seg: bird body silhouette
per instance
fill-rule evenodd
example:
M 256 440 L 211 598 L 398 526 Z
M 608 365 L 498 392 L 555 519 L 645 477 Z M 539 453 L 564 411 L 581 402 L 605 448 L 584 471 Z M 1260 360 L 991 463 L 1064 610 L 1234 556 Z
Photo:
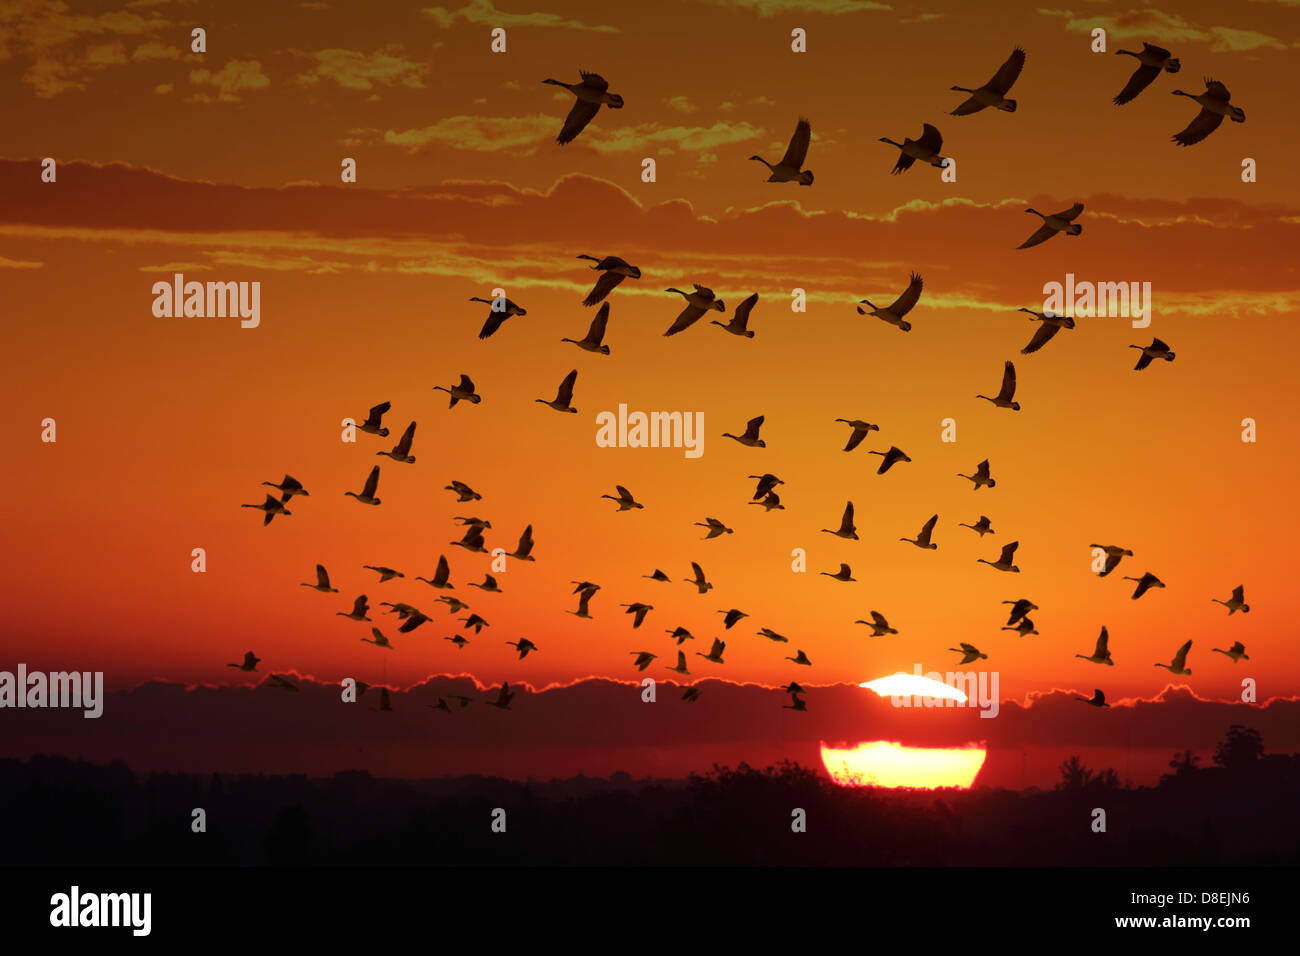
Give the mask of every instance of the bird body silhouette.
M 558 144 L 565 145 L 573 141 L 597 114 L 601 106 L 607 106 L 612 109 L 621 109 L 624 105 L 623 96 L 608 92 L 608 82 L 601 76 L 592 72 L 580 71 L 581 82 L 569 83 L 549 78 L 541 81 L 546 84 L 561 86 L 575 95 L 576 99 L 556 140 Z
M 1008 112 L 1015 112 L 1018 104 L 1016 100 L 1007 98 L 1006 95 L 1019 77 L 1026 59 L 1026 53 L 1021 47 L 1016 47 L 1013 52 L 988 82 L 980 87 L 972 89 L 956 86 L 950 87 L 954 91 L 966 92 L 971 95 L 950 114 L 955 116 L 969 115 L 989 107 Z
M 874 316 L 906 332 L 911 330 L 913 324 L 904 318 L 918 302 L 923 288 L 923 279 L 917 272 L 911 272 L 909 285 L 892 304 L 886 307 L 878 307 L 867 299 L 861 300 L 857 308 L 858 314 Z M 869 306 L 870 310 L 863 310 L 862 304 Z
M 811 137 L 810 122 L 805 118 L 800 118 L 783 157 L 775 167 L 761 156 L 752 155 L 749 160 L 762 162 L 771 172 L 766 182 L 796 182 L 800 185 L 809 186 L 814 182 L 813 172 L 802 168 L 809 148 Z

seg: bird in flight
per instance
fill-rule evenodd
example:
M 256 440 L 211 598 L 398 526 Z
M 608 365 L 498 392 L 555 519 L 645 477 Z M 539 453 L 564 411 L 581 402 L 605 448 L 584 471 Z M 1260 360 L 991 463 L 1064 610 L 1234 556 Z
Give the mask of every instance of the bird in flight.
M 475 393 L 475 385 L 468 375 L 461 374 L 459 383 L 450 387 L 434 386 L 432 390 L 441 390 L 446 392 L 450 395 L 449 408 L 455 407 L 458 402 L 464 400 L 476 404 L 481 402 L 481 396 Z
M 597 263 L 590 269 L 602 272 L 595 285 L 582 302 L 583 306 L 590 307 L 602 302 L 625 278 L 641 279 L 641 270 L 617 256 L 606 256 L 602 258 L 584 254 L 576 257 Z
M 1008 627 L 1016 624 L 1018 620 L 1031 611 L 1038 610 L 1039 606 L 1027 599 L 1019 599 L 1014 601 L 1005 600 L 1001 603 L 1013 605 L 1007 623 Z
M 838 537 L 855 540 L 859 540 L 854 523 L 854 506 L 852 501 L 848 501 L 843 513 L 840 527 L 836 530 L 824 528 L 820 532 L 830 533 Z
M 1076 699 L 1082 701 L 1095 707 L 1109 707 L 1110 705 L 1106 702 L 1104 693 L 1099 689 L 1095 689 L 1094 694 L 1092 698 L 1087 698 L 1076 696 Z
M 567 612 L 584 619 L 590 619 L 589 606 L 590 599 L 595 594 L 595 588 L 583 589 L 580 594 L 578 610 Z
M 923 279 L 917 272 L 911 272 L 908 286 L 890 306 L 882 308 L 877 307 L 870 300 L 862 299 L 857 307 L 858 314 L 874 316 L 906 332 L 911 330 L 912 324 L 904 318 L 918 302 L 923 288 Z M 869 306 L 871 310 L 863 310 L 862 304 Z
M 1153 587 L 1163 588 L 1166 586 L 1160 579 L 1150 572 L 1145 572 L 1140 578 L 1134 577 L 1124 576 L 1123 579 L 1137 582 L 1133 593 L 1131 597 L 1135 601 Z
M 1046 312 L 1041 313 L 1022 307 L 1018 311 L 1027 312 L 1031 317 L 1030 321 L 1037 321 L 1041 323 L 1028 344 L 1021 350 L 1021 354 L 1030 354 L 1039 350 L 1056 335 L 1061 328 L 1074 329 L 1076 324 L 1072 317 L 1060 316 Z
M 749 616 L 747 613 L 734 608 L 727 610 L 719 610 L 716 612 L 724 615 L 724 625 L 726 629 L 730 629 L 741 619 Z
M 1173 136 L 1172 141 L 1182 146 L 1189 146 L 1201 142 L 1220 126 L 1225 116 L 1237 123 L 1245 123 L 1245 111 L 1230 103 L 1230 94 L 1225 85 L 1216 80 L 1205 78 L 1206 91 L 1201 94 L 1190 94 L 1180 90 L 1172 91 L 1174 95 L 1179 95 L 1194 99 L 1202 108 L 1185 129 Z
M 714 586 L 706 580 L 705 574 L 701 566 L 696 562 L 691 562 L 691 565 L 694 577 L 690 579 L 683 579 L 683 580 L 696 586 L 698 594 L 704 594 Z
M 991 521 L 987 516 L 981 515 L 975 524 L 958 523 L 958 527 L 967 527 L 977 532 L 981 538 L 987 533 L 995 533 L 991 526 Z
M 831 577 L 836 580 L 842 582 L 853 582 L 857 580 L 852 577 L 851 567 L 848 564 L 840 563 L 838 571 L 833 573 L 823 571 L 818 574 Z
M 343 616 L 350 620 L 367 622 L 371 620 L 367 615 L 369 608 L 366 595 L 362 594 L 355 599 L 351 612 L 336 612 L 336 616 Z
M 530 652 L 538 649 L 536 644 L 526 638 L 521 638 L 516 642 L 507 641 L 505 643 L 510 646 L 514 646 L 518 652 L 520 660 L 524 659 Z
M 1089 547 L 1105 552 L 1106 558 L 1103 569 L 1098 573 L 1098 577 L 1104 577 L 1110 574 L 1118 565 L 1124 556 L 1131 557 L 1134 552 L 1121 546 L 1090 544 Z
M 398 629 L 399 633 L 410 633 L 423 624 L 432 619 L 418 610 L 409 615 Z
M 945 168 L 950 160 L 940 155 L 942 144 L 942 136 L 936 127 L 925 122 L 922 134 L 916 141 L 906 137 L 902 144 L 881 136 L 880 141 L 900 149 L 900 156 L 890 174 L 900 174 L 908 170 L 917 159 L 936 167 Z
M 726 646 L 726 642 L 714 637 L 710 652 L 707 655 L 701 652 L 695 652 L 697 656 L 700 656 L 712 662 L 720 664 L 724 663 L 722 656 Z
M 881 475 L 885 474 L 893 465 L 900 461 L 909 462 L 913 460 L 900 449 L 895 446 L 891 446 L 886 452 L 869 450 L 868 454 L 881 455 L 883 459 L 882 462 L 877 470 L 876 474 Z
M 686 656 L 684 652 L 677 650 L 677 662 L 675 666 L 669 665 L 665 665 L 667 669 L 671 670 L 684 675 L 689 675 L 689 671 L 687 667 Z
M 622 485 L 616 485 L 617 497 L 606 494 L 599 496 L 615 501 L 618 505 L 618 511 L 624 511 L 632 509 L 641 509 L 645 506 L 636 501 L 630 491 Z
M 445 595 L 437 598 L 438 601 L 447 605 L 449 613 L 455 614 L 470 607 L 467 603 L 452 595 Z
M 847 452 L 852 450 L 860 444 L 870 431 L 880 431 L 878 426 L 859 419 L 851 419 L 837 418 L 835 422 L 842 422 L 850 425 L 852 429 L 850 436 L 843 451 Z
M 500 588 L 496 579 L 493 575 L 485 573 L 485 578 L 484 582 L 480 583 L 469 582 L 468 586 L 476 587 L 486 592 L 500 593 L 502 589 Z
M 244 656 L 243 663 L 230 663 L 226 666 L 235 668 L 245 672 L 256 672 L 257 666 L 261 659 L 256 657 L 252 651 L 247 651 Z
M 388 567 L 378 566 L 364 565 L 363 568 L 375 571 L 380 575 L 379 583 L 384 583 L 394 578 L 403 578 L 406 576 L 401 572 Z
M 762 475 L 750 475 L 746 477 L 758 481 L 756 489 L 752 496 L 752 501 L 757 501 L 775 489 L 775 487 L 785 483 L 777 476 L 770 473 L 765 473 Z
M 371 630 L 372 638 L 362 638 L 361 641 L 367 643 L 371 643 L 378 647 L 391 650 L 394 647 L 380 629 L 372 626 Z
M 533 526 L 529 523 L 521 534 L 516 549 L 512 552 L 507 553 L 507 557 L 523 561 L 535 561 L 531 554 L 534 545 L 534 541 L 532 531 Z
M 730 433 L 723 433 L 721 437 L 728 437 L 750 447 L 766 447 L 766 442 L 759 437 L 759 431 L 765 420 L 765 416 L 761 415 L 747 421 L 745 432 L 740 437 Z
M 627 604 L 619 604 L 627 609 L 625 613 L 634 615 L 633 628 L 639 628 L 643 622 L 648 612 L 653 609 L 654 606 L 638 602 Z
M 750 501 L 749 504 L 764 506 L 765 512 L 769 512 L 774 509 L 779 510 L 784 510 L 784 505 L 781 503 L 779 495 L 775 492 L 769 492 L 767 496 L 761 501 Z
M 1217 648 L 1211 649 L 1214 651 L 1229 657 L 1235 665 L 1240 659 L 1251 659 L 1245 652 L 1245 647 L 1243 643 L 1238 641 L 1233 643 L 1230 648 L 1226 650 Z
M 1016 247 L 1018 250 L 1028 248 L 1043 243 L 1058 233 L 1063 232 L 1068 236 L 1078 236 L 1083 230 L 1083 225 L 1073 222 L 1085 208 L 1082 203 L 1076 202 L 1071 208 L 1048 216 L 1032 208 L 1027 208 L 1024 212 L 1034 214 L 1043 219 L 1043 224 L 1020 245 Z
M 704 522 L 695 522 L 694 525 L 704 527 L 708 529 L 704 539 L 705 540 L 717 537 L 723 534 L 732 534 L 734 530 L 728 527 L 718 519 L 709 516 Z
M 492 706 L 504 710 L 510 710 L 510 701 L 514 698 L 515 693 L 509 690 L 508 682 L 503 682 L 502 686 L 499 691 L 497 700 L 487 702 Z
M 753 338 L 755 333 L 747 328 L 747 324 L 750 313 L 760 297 L 758 293 L 753 293 L 742 301 L 736 308 L 730 321 L 725 323 L 714 320 L 710 323 L 718 325 L 731 334 L 742 337 Z
M 472 552 L 479 553 L 486 553 L 482 529 L 476 526 L 468 526 L 463 537 L 460 541 L 449 542 L 452 545 L 462 547 Z
M 1141 354 L 1133 370 L 1143 370 L 1156 358 L 1172 362 L 1175 358 L 1175 354 L 1166 343 L 1159 339 L 1153 337 L 1152 343 L 1148 346 L 1130 345 L 1129 348 L 1135 348 L 1141 350 Z
M 486 339 L 493 335 L 507 319 L 513 316 L 525 316 L 528 312 L 509 299 L 503 296 L 493 299 L 486 299 L 477 297 L 470 297 L 469 301 L 484 303 L 490 306 L 487 318 L 479 333 L 479 339 Z
M 338 589 L 331 587 L 327 571 L 323 565 L 317 563 L 316 568 L 316 576 L 317 580 L 315 584 L 305 583 L 299 585 L 306 587 L 325 593 L 337 593 Z
M 905 537 L 900 537 L 900 541 L 912 543 L 919 548 L 933 550 L 937 549 L 937 545 L 930 540 L 938 519 L 938 515 L 936 514 L 925 522 L 915 539 L 909 539 Z
M 1116 55 L 1130 55 L 1139 61 L 1138 67 L 1130 77 L 1125 86 L 1113 99 L 1114 105 L 1123 105 L 1129 103 L 1148 87 L 1161 72 L 1177 73 L 1181 66 L 1180 61 L 1172 55 L 1169 50 L 1144 42 L 1140 53 L 1119 49 L 1115 51 Z
M 386 438 L 390 431 L 381 425 L 382 416 L 391 409 L 391 402 L 386 401 L 370 408 L 368 415 L 364 422 L 357 427 L 364 432 Z
M 308 492 L 298 480 L 287 474 L 279 484 L 267 481 L 260 484 L 272 487 L 282 492 L 280 501 L 286 503 L 295 495 L 310 496 Z
M 681 700 L 687 702 L 696 702 L 699 698 L 702 692 L 702 689 L 695 687 L 689 687 L 684 690 Z
M 803 650 L 799 648 L 795 657 L 784 657 L 783 659 L 789 660 L 799 665 L 807 666 L 811 666 L 812 663 Z
M 458 650 L 463 648 L 469 642 L 468 638 L 461 635 L 453 635 L 455 636 L 445 637 L 444 640 L 451 642 L 456 646 Z
M 979 651 L 974 645 L 961 641 L 958 648 L 949 648 L 948 650 L 962 654 L 962 658 L 958 663 L 962 665 L 969 663 L 977 659 L 987 659 L 988 655 Z
M 610 351 L 609 346 L 602 344 L 606 331 L 610 309 L 609 303 L 603 303 L 591 323 L 588 331 L 582 340 L 576 340 L 562 337 L 559 341 L 574 344 L 586 351 L 609 355 Z
M 550 401 L 538 398 L 534 401 L 547 405 L 556 411 L 572 413 L 577 413 L 577 409 L 571 405 L 574 385 L 576 381 L 577 372 L 575 368 L 563 379 L 558 388 L 556 398 Z
M 408 425 L 395 447 L 388 452 L 380 451 L 375 454 L 389 457 L 398 462 L 412 464 L 417 460 L 410 452 L 417 423 L 413 420 Z
M 865 625 L 872 628 L 872 637 L 880 637 L 889 634 L 898 634 L 897 629 L 891 627 L 885 617 L 877 611 L 873 611 L 869 612 L 872 619 L 870 622 L 860 619 L 853 622 Z
M 757 634 L 777 643 L 788 643 L 788 638 L 769 628 L 764 627 L 758 630 Z
M 972 114 L 989 107 L 1008 112 L 1016 112 L 1018 102 L 1005 96 L 1019 77 L 1025 63 L 1026 53 L 1022 48 L 1017 47 L 989 81 L 979 88 L 971 89 L 954 86 L 950 88 L 954 91 L 966 92 L 971 95 L 950 114 L 959 116 Z
M 649 579 L 662 582 L 669 582 L 670 580 L 669 576 L 657 567 L 651 575 L 642 575 L 643 578 Z
M 1000 629 L 1017 631 L 1019 636 L 1022 637 L 1032 634 L 1039 634 L 1032 621 L 1028 616 L 1023 616 L 1015 627 L 1005 626 Z
M 382 499 L 376 497 L 380 471 L 380 466 L 374 465 L 370 471 L 361 493 L 345 492 L 345 496 L 351 496 L 364 504 L 378 506 Z
M 292 512 L 285 508 L 283 501 L 277 499 L 268 493 L 263 504 L 241 504 L 241 507 L 263 510 L 265 514 L 264 521 L 264 526 L 268 525 L 275 516 L 280 515 L 290 516 Z
M 1190 676 L 1192 673 L 1191 669 L 1186 667 L 1186 658 L 1193 642 L 1189 638 L 1180 648 L 1173 658 L 1170 664 L 1156 663 L 1154 666 L 1165 668 L 1174 674 Z
M 1019 403 L 1013 400 L 1016 389 L 1016 375 L 1014 364 L 1009 360 L 1004 363 L 1004 373 L 1000 390 L 996 397 L 991 397 L 979 394 L 974 397 L 988 400 L 997 407 L 1019 411 L 1021 407 Z
M 779 163 L 774 166 L 759 155 L 752 155 L 749 160 L 762 162 L 771 171 L 767 181 L 780 183 L 795 182 L 803 186 L 810 186 L 814 180 L 813 172 L 802 168 L 810 145 L 811 129 L 809 121 L 805 118 L 800 118 L 783 157 Z
M 973 490 L 977 490 L 982 486 L 986 486 L 992 488 L 996 486 L 996 480 L 991 477 L 990 472 L 990 463 L 987 458 L 978 464 L 974 475 L 957 474 L 958 477 L 966 478 L 973 481 Z
M 482 627 L 491 625 L 475 612 L 465 618 L 459 619 L 463 625 L 463 629 L 467 630 L 473 628 L 477 636 L 481 631 Z
M 556 140 L 557 144 L 564 145 L 573 141 L 596 115 L 602 105 L 615 109 L 621 109 L 624 105 L 623 96 L 608 92 L 608 82 L 598 74 L 580 70 L 581 82 L 569 83 L 549 78 L 541 82 L 563 87 L 575 95 L 576 99 Z
M 636 657 L 634 665 L 639 671 L 644 671 L 654 659 L 659 656 L 647 651 L 639 651 L 637 652 L 629 652 Z
M 1016 541 L 1003 546 L 999 559 L 991 562 L 985 559 L 977 559 L 977 563 L 985 563 L 998 570 L 1008 572 L 1019 573 L 1020 569 L 1013 562 L 1014 555 L 1020 542 Z
M 1106 627 L 1102 626 L 1095 648 L 1091 656 L 1080 654 L 1073 655 L 1090 662 L 1111 666 L 1115 665 L 1108 647 L 1109 634 Z
M 1244 602 L 1244 585 L 1239 585 L 1234 588 L 1228 601 L 1224 601 L 1219 599 L 1210 599 L 1215 603 L 1220 603 L 1226 607 L 1230 616 L 1234 613 L 1239 610 L 1247 614 L 1250 610 L 1250 606 Z
M 435 588 L 445 589 L 454 587 L 449 582 L 449 565 L 444 555 L 440 555 L 433 579 L 418 576 L 414 579 L 419 582 L 424 582 Z
M 690 327 L 709 310 L 725 312 L 725 303 L 715 297 L 713 290 L 694 282 L 691 294 L 675 288 L 669 288 L 664 291 L 679 294 L 686 299 L 687 305 L 664 334 L 666 336 L 672 336 Z
M 807 708 L 806 702 L 796 693 L 791 693 L 791 704 L 787 705 L 783 705 L 783 709 L 790 709 L 795 711 L 806 712 Z
M 458 502 L 463 502 L 473 500 L 481 500 L 482 496 L 465 483 L 454 480 L 449 485 L 444 486 L 444 490 L 452 490 L 458 497 Z M 485 523 L 484 527 L 490 527 L 490 525 Z
M 665 630 L 665 632 L 675 639 L 678 645 L 682 644 L 686 640 L 691 639 L 695 639 L 688 629 L 679 626 L 671 630 Z

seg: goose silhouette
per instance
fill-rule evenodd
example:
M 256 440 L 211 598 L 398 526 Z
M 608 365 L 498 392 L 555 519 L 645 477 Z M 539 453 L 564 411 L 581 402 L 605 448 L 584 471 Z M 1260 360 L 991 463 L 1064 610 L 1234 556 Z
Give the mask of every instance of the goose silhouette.
M 880 141 L 900 149 L 900 155 L 890 174 L 901 174 L 909 169 L 917 159 L 936 167 L 945 168 L 950 160 L 940 155 L 943 140 L 939 130 L 930 124 L 924 123 L 922 135 L 916 141 L 906 137 L 902 144 L 881 136 Z
M 1004 372 L 1000 390 L 996 398 L 980 394 L 975 397 L 987 400 L 997 407 L 1019 411 L 1021 407 L 1019 403 L 1013 400 L 1016 389 L 1016 371 L 1013 363 L 1009 360 L 1004 363 Z
M 810 122 L 805 118 L 800 118 L 783 157 L 778 164 L 774 166 L 758 154 L 748 158 L 752 161 L 759 161 L 769 168 L 770 174 L 766 181 L 780 183 L 795 182 L 803 186 L 810 186 L 814 180 L 813 172 L 802 168 L 810 145 L 811 133 Z
M 1091 656 L 1080 654 L 1073 655 L 1090 662 L 1111 666 L 1115 665 L 1108 647 L 1109 634 L 1106 627 L 1102 626 L 1095 648 Z
M 597 114 L 601 106 L 607 106 L 613 109 L 621 109 L 624 105 L 623 96 L 608 92 L 608 82 L 601 76 L 593 72 L 580 71 L 581 83 L 569 83 L 549 78 L 541 81 L 546 84 L 561 86 L 575 95 L 576 99 L 556 140 L 558 144 L 565 145 L 573 141 Z
M 413 580 L 425 583 L 435 588 L 444 589 L 452 588 L 454 586 L 449 583 L 449 565 L 444 555 L 440 555 L 433 578 L 431 579 L 418 576 Z
M 826 528 L 820 529 L 821 532 L 830 533 L 841 538 L 859 540 L 854 523 L 854 504 L 850 500 L 846 505 L 839 528 L 834 530 Z
M 1244 602 L 1244 585 L 1238 585 L 1233 590 L 1229 600 L 1225 601 L 1217 599 L 1210 599 L 1215 603 L 1219 603 L 1225 606 L 1228 610 L 1229 616 L 1239 610 L 1244 613 L 1250 612 L 1250 606 Z
M 236 668 L 244 672 L 256 672 L 257 666 L 261 659 L 256 657 L 252 651 L 247 651 L 244 656 L 242 663 L 230 663 L 225 666 Z
M 865 620 L 856 620 L 854 623 L 862 624 L 871 627 L 873 632 L 871 637 L 880 637 L 889 634 L 898 634 L 897 629 L 890 626 L 886 618 L 877 611 L 874 610 L 869 612 L 872 620 L 869 622 Z
M 510 316 L 527 316 L 527 311 L 509 299 L 504 297 L 497 299 L 486 299 L 479 297 L 471 297 L 469 301 L 489 304 L 488 316 L 478 335 L 481 340 L 491 337 Z
M 382 416 L 391 409 L 391 402 L 385 401 L 370 408 L 367 416 L 363 423 L 357 426 L 360 431 L 382 437 L 388 437 L 389 430 L 381 424 Z
M 766 416 L 760 415 L 748 421 L 743 435 L 739 436 L 729 433 L 723 433 L 722 437 L 727 437 L 749 447 L 766 447 L 766 442 L 759 437 L 759 432 Z
M 284 505 L 282 501 L 267 493 L 263 504 L 241 504 L 241 508 L 250 508 L 264 511 L 264 527 L 270 523 L 273 518 L 279 515 L 288 516 L 292 514 Z
M 1106 555 L 1103 569 L 1098 573 L 1098 577 L 1104 577 L 1110 574 L 1118 565 L 1124 556 L 1131 557 L 1134 552 L 1121 546 L 1090 544 L 1089 547 L 1102 550 Z
M 1130 77 L 1123 89 L 1112 99 L 1115 105 L 1124 105 L 1136 98 L 1138 94 L 1147 88 L 1162 71 L 1173 73 L 1179 72 L 1181 66 L 1180 61 L 1166 49 L 1144 42 L 1141 53 L 1119 49 L 1115 51 L 1116 55 L 1129 55 L 1140 61 L 1138 67 Z
M 536 399 L 535 401 L 546 405 L 557 411 L 571 413 L 577 413 L 577 409 L 572 404 L 573 390 L 578 370 L 574 369 L 561 382 L 557 391 L 557 396 L 554 400 Z
M 704 594 L 714 586 L 706 580 L 705 574 L 701 566 L 696 562 L 691 562 L 691 565 L 694 577 L 690 579 L 682 579 L 687 582 L 695 585 L 699 594 Z
M 719 326 L 731 334 L 742 337 L 753 338 L 755 333 L 747 327 L 749 315 L 759 298 L 759 293 L 753 293 L 739 304 L 736 308 L 731 319 L 727 324 L 712 319 L 711 323 Z
M 461 374 L 458 384 L 447 387 L 434 385 L 433 390 L 439 390 L 447 392 L 450 396 L 448 408 L 453 408 L 462 400 L 477 404 L 481 402 L 481 396 L 476 393 L 474 383 L 468 375 Z
M 954 91 L 966 92 L 971 95 L 950 114 L 956 116 L 969 115 L 990 107 L 1008 112 L 1015 112 L 1018 104 L 1016 100 L 1007 98 L 1006 95 L 1019 77 L 1026 59 L 1026 51 L 1017 46 L 989 81 L 980 87 L 972 89 L 955 86 L 950 88 Z
M 1235 665 L 1240 659 L 1251 659 L 1245 652 L 1245 645 L 1241 642 L 1234 642 L 1229 649 L 1225 649 L 1213 648 L 1212 651 L 1217 652 L 1229 657 Z
M 638 670 L 644 671 L 654 659 L 657 659 L 657 655 L 647 651 L 629 652 L 637 658 L 633 663 Z
M 380 472 L 380 466 L 374 465 L 371 470 L 360 494 L 353 492 L 344 492 L 345 496 L 355 497 L 361 503 L 374 506 L 381 504 L 381 499 L 376 496 Z
M 610 310 L 609 303 L 605 303 L 600 308 L 590 324 L 588 331 L 582 340 L 576 340 L 569 338 L 561 338 L 560 341 L 573 344 L 587 351 L 607 355 L 611 354 L 609 346 L 602 344 L 606 330 Z
M 602 272 L 595 285 L 582 302 L 583 306 L 590 307 L 602 302 L 625 278 L 641 279 L 641 270 L 620 257 L 614 256 L 597 257 L 584 254 L 576 257 L 597 263 L 590 269 Z
M 981 515 L 976 523 L 972 524 L 962 523 L 958 523 L 958 527 L 967 527 L 977 532 L 981 538 L 988 533 L 996 533 L 991 526 L 991 521 L 986 515 Z
M 1200 94 L 1190 94 L 1180 90 L 1171 91 L 1173 95 L 1178 95 L 1194 99 L 1202 108 L 1187 127 L 1172 137 L 1173 142 L 1181 146 L 1189 146 L 1201 142 L 1220 126 L 1225 116 L 1237 123 L 1245 123 L 1245 111 L 1230 103 L 1230 94 L 1224 83 L 1206 77 L 1205 81 L 1206 91 Z
M 1076 202 L 1072 207 L 1059 213 L 1051 214 L 1044 214 L 1031 207 L 1024 212 L 1034 214 L 1043 219 L 1043 224 L 1020 245 L 1016 247 L 1018 251 L 1041 244 L 1062 231 L 1068 236 L 1079 236 L 1083 230 L 1082 225 L 1072 221 L 1084 210 L 1084 204 Z
M 938 515 L 936 514 L 925 522 L 915 539 L 909 539 L 903 536 L 898 540 L 914 544 L 919 548 L 933 550 L 937 549 L 937 545 L 930 540 L 938 519 Z
M 998 570 L 1008 572 L 1019 573 L 1020 569 L 1012 562 L 1019 543 L 1015 541 L 1003 546 L 999 559 L 992 562 L 982 558 L 977 559 L 977 563 L 985 563 Z
M 300 586 L 307 587 L 325 593 L 337 593 L 338 589 L 331 587 L 329 577 L 326 568 L 321 564 L 316 564 L 316 577 L 317 579 L 315 584 L 305 583 L 301 583 Z
M 413 420 L 407 426 L 397 444 L 392 450 L 376 452 L 376 455 L 387 456 L 398 462 L 412 464 L 417 460 L 410 452 L 417 423 Z
M 693 283 L 693 292 L 688 293 L 675 288 L 669 288 L 664 291 L 682 295 L 687 300 L 687 305 L 664 334 L 666 336 L 672 336 L 688 328 L 710 310 L 725 312 L 725 303 L 715 297 L 714 291 L 697 283 Z
M 860 444 L 870 431 L 880 431 L 878 426 L 859 419 L 851 419 L 838 418 L 834 421 L 848 424 L 853 429 L 843 451 L 847 452 L 852 450 Z
M 1095 707 L 1109 707 L 1110 705 L 1106 702 L 1104 693 L 1099 689 L 1095 689 L 1094 694 L 1092 698 L 1087 698 L 1076 696 L 1075 699 L 1082 701 Z
M 1156 663 L 1154 666 L 1165 668 L 1174 674 L 1190 676 L 1192 673 L 1191 669 L 1185 666 L 1187 655 L 1191 648 L 1193 641 L 1189 638 L 1180 648 L 1173 658 L 1170 664 Z
M 858 314 L 874 316 L 906 332 L 911 330 L 913 324 L 904 318 L 918 302 L 923 288 L 923 279 L 917 272 L 911 272 L 908 286 L 891 305 L 882 308 L 876 306 L 868 299 L 861 300 L 857 308 Z M 862 308 L 863 303 L 870 307 L 869 311 Z

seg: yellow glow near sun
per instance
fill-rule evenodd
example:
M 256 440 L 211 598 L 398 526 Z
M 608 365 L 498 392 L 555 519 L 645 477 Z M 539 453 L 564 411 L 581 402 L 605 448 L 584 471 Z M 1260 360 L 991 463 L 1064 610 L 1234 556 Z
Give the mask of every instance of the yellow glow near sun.
M 943 787 L 970 788 L 985 760 L 986 752 L 983 744 L 970 744 L 961 748 L 924 748 L 906 747 L 894 741 L 861 742 L 855 749 L 834 748 L 821 744 L 821 754 L 824 766 L 834 782 L 843 786 L 874 786 L 896 788 L 934 788 Z
M 967 701 L 967 694 L 945 683 L 919 675 L 899 672 L 859 684 L 860 687 L 872 690 L 882 697 L 897 696 L 926 696 L 944 699 L 952 699 L 963 703 Z

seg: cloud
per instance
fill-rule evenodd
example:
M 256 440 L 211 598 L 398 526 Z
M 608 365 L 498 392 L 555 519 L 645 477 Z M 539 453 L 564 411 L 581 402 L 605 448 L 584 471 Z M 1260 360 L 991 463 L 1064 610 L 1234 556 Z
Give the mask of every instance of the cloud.
M 401 131 L 389 130 L 384 133 L 383 142 L 415 152 L 432 143 L 440 143 L 459 150 L 491 152 L 535 144 L 557 133 L 562 120 L 538 114 L 521 117 L 491 117 L 460 115 L 447 117 L 429 126 Z
M 181 52 L 178 47 L 160 42 L 150 41 L 137 46 L 132 52 L 131 59 L 135 61 L 170 60 L 179 59 Z
M 422 78 L 428 71 L 428 65 L 415 62 L 400 55 L 400 47 L 390 46 L 369 54 L 338 48 L 331 48 L 298 55 L 313 57 L 316 62 L 313 68 L 297 77 L 300 83 L 311 86 L 323 78 L 331 79 L 340 87 L 359 90 L 372 90 L 375 85 L 384 86 L 399 85 L 415 89 L 425 88 Z
M 704 0 L 711 5 L 756 12 L 760 17 L 766 18 L 792 13 L 806 13 L 826 15 L 839 15 L 873 11 L 887 11 L 893 9 L 891 6 L 871 0 Z
M 270 86 L 270 79 L 261 72 L 261 63 L 255 60 L 250 61 L 230 60 L 216 74 L 205 68 L 191 70 L 189 77 L 192 84 L 201 86 L 210 85 L 218 91 L 217 99 L 222 102 L 239 102 L 240 98 L 238 94 L 243 91 L 264 89 Z M 199 101 L 209 101 L 205 95 L 197 94 L 195 98 Z
M 29 270 L 43 268 L 44 262 L 15 260 L 0 255 L 0 269 L 6 269 Z
M 1153 9 L 1135 10 L 1117 14 L 1082 16 L 1076 16 L 1072 10 L 1040 9 L 1038 14 L 1066 19 L 1065 30 L 1086 34 L 1097 28 L 1104 28 L 1111 37 L 1125 39 L 1155 39 L 1165 43 L 1188 42 L 1207 42 L 1212 52 L 1240 52 L 1263 48 L 1274 49 L 1287 49 L 1287 44 L 1276 38 L 1254 31 L 1219 26 L 1199 27 L 1180 16 Z
M 679 95 L 663 100 L 673 110 L 684 113 L 691 113 L 696 111 L 697 109 L 686 96 Z
M 451 27 L 460 18 L 469 23 L 488 25 L 495 27 L 526 26 L 548 28 L 560 28 L 603 33 L 619 33 L 618 28 L 610 25 L 591 25 L 575 20 L 567 19 L 555 13 L 510 13 L 496 9 L 490 0 L 472 0 L 466 6 L 452 10 L 443 7 L 425 8 L 421 12 L 433 19 L 443 28 Z

